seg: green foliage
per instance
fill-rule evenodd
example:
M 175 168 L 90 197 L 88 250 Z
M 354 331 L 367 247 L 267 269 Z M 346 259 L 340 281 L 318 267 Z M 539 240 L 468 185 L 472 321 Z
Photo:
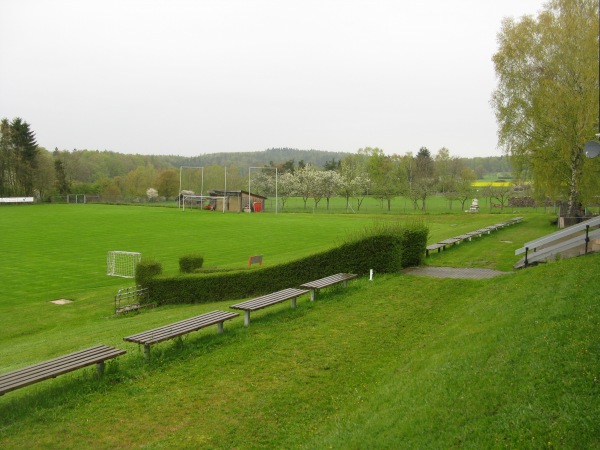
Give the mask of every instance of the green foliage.
M 287 263 L 259 269 L 220 273 L 154 277 L 144 280 L 144 285 L 150 289 L 152 299 L 160 304 L 181 303 L 201 303 L 242 298 L 255 295 L 260 295 L 300 284 L 339 272 L 366 274 L 372 269 L 377 273 L 396 273 L 409 265 L 419 265 L 427 242 L 428 228 L 416 222 L 406 226 L 391 222 L 380 222 L 347 239 L 338 247 Z
M 582 174 L 586 159 L 583 150 L 585 143 L 593 138 L 598 129 L 597 115 L 599 94 L 598 71 L 598 0 L 558 0 L 546 3 L 536 19 L 528 15 L 519 20 L 506 19 L 498 36 L 499 49 L 493 58 L 499 85 L 493 95 L 492 102 L 499 125 L 499 143 L 510 156 L 516 173 L 521 178 L 532 174 L 535 191 L 538 198 L 561 195 L 569 198 L 570 216 L 578 215 L 582 190 L 585 186 Z
M 34 194 L 35 182 L 36 157 L 38 152 L 35 134 L 28 123 L 17 117 L 10 122 L 5 118 L 0 121 L 0 196 L 30 196 Z
M 202 268 L 204 261 L 203 255 L 195 254 L 190 254 L 188 255 L 184 255 L 179 258 L 179 269 L 181 273 L 193 273 L 197 271 Z
M 135 278 L 138 285 L 146 286 L 147 282 L 154 277 L 162 274 L 162 265 L 160 262 L 152 260 L 142 260 L 136 267 L 136 274 Z
M 402 236 L 402 267 L 411 267 L 420 265 L 422 262 L 424 257 L 424 253 L 423 249 L 427 246 L 427 242 L 429 233 L 429 229 L 422 224 L 415 222 L 412 226 L 406 227 Z

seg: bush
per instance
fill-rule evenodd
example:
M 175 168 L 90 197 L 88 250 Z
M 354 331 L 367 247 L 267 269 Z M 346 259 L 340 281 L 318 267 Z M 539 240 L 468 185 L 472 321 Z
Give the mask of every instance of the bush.
M 185 255 L 179 258 L 179 268 L 181 273 L 193 273 L 201 269 L 204 261 L 203 256 L 196 254 L 191 254 L 189 255 Z
M 243 269 L 231 272 L 183 274 L 176 276 L 154 276 L 145 280 L 144 286 L 149 287 L 152 299 L 160 304 L 179 303 L 203 303 L 244 298 L 261 295 L 302 284 L 306 282 L 340 272 L 354 273 L 365 276 L 372 269 L 377 273 L 396 273 L 405 267 L 419 263 L 425 252 L 428 230 L 424 225 L 417 223 L 403 225 L 388 222 L 376 225 L 354 236 L 348 238 L 336 248 L 281 265 L 251 270 Z
M 137 264 L 135 275 L 136 284 L 146 286 L 149 280 L 157 276 L 162 274 L 162 263 L 152 260 L 145 260 Z

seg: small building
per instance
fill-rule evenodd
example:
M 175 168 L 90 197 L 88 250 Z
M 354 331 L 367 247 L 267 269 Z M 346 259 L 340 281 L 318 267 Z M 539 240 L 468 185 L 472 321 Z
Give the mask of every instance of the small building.
M 242 190 L 234 191 L 212 190 L 208 193 L 211 197 L 215 197 L 214 209 L 218 211 L 237 212 L 249 211 L 258 212 L 264 211 L 265 201 L 268 198 L 257 194 L 252 194 Z M 225 208 L 223 208 L 223 201 L 225 201 Z

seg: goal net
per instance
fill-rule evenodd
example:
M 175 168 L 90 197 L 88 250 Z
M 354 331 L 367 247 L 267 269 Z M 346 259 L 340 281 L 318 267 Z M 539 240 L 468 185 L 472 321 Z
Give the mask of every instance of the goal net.
M 215 210 L 221 210 L 225 213 L 225 209 L 227 197 L 221 196 L 213 196 L 191 195 L 182 195 L 182 201 L 181 205 L 184 212 L 187 205 L 188 208 L 192 208 L 195 206 L 201 209 L 217 211 Z
M 114 276 L 126 278 L 134 278 L 137 264 L 141 262 L 141 253 L 120 251 L 109 251 L 107 255 L 107 276 Z

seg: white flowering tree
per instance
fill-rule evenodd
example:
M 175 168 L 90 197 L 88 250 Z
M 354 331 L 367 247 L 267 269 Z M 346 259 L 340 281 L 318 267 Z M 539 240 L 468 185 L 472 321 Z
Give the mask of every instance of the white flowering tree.
M 304 204 L 304 209 L 306 209 L 307 203 L 308 198 L 314 198 L 314 194 L 316 186 L 317 180 L 317 170 L 311 165 L 306 165 L 306 166 L 299 168 L 295 171 L 294 176 L 296 180 L 297 194 L 303 198 Z
M 281 208 L 283 209 L 289 197 L 292 196 L 297 195 L 298 190 L 296 177 L 290 173 L 285 173 L 280 175 L 278 181 L 278 196 L 281 203 Z
M 342 179 L 339 173 L 333 170 L 325 170 L 327 171 L 317 172 L 317 177 L 316 190 L 320 196 L 326 199 L 327 209 L 329 209 L 330 203 L 330 198 L 338 193 L 342 183 Z
M 152 188 L 148 188 L 146 192 L 146 194 L 150 202 L 154 202 L 158 196 L 158 192 L 156 189 Z

